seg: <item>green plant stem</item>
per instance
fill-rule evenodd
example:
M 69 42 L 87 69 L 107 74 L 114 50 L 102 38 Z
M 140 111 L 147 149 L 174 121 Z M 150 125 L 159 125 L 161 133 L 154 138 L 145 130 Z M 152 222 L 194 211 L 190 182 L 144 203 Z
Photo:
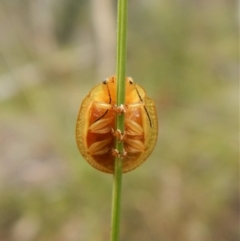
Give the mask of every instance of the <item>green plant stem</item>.
M 125 103 L 125 89 L 126 67 L 126 50 L 127 28 L 127 12 L 128 0 L 118 0 L 118 6 L 117 29 L 117 105 L 119 106 Z M 113 182 L 112 205 L 112 210 L 111 233 L 111 241 L 119 241 L 120 225 L 121 198 L 122 176 L 122 159 L 116 156 L 115 161 L 115 168 L 113 178 Z M 123 132 L 124 130 L 124 114 L 119 114 L 116 119 L 116 128 Z M 123 142 L 116 141 L 116 145 L 115 146 L 119 153 L 123 153 Z

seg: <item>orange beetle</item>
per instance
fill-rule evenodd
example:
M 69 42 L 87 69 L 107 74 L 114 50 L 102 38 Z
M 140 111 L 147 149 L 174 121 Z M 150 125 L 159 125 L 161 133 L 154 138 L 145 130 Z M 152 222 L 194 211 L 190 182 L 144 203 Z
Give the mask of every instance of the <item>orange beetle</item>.
M 79 150 L 83 157 L 95 168 L 103 172 L 110 173 L 114 173 L 114 159 L 117 153 L 114 147 L 114 140 L 116 135 L 123 141 L 124 153 L 122 156 L 122 171 L 127 172 L 133 170 L 146 160 L 154 148 L 156 143 L 158 132 L 158 124 L 155 104 L 153 100 L 146 96 L 144 89 L 138 85 L 134 83 L 133 79 L 129 77 L 126 78 L 126 90 L 125 105 L 122 107 L 116 107 L 116 76 L 111 76 L 100 84 L 93 88 L 89 94 L 85 98 L 82 103 L 79 113 L 76 126 L 76 139 Z M 118 111 L 125 112 L 124 123 L 124 133 L 120 135 L 119 134 L 115 127 L 115 121 Z

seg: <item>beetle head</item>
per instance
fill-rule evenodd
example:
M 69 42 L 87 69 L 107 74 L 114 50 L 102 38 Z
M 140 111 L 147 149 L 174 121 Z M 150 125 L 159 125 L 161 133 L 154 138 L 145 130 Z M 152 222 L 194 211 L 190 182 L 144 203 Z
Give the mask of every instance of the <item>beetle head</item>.
M 125 93 L 126 97 L 126 101 L 127 103 L 134 102 L 142 101 L 142 97 L 143 99 L 145 96 L 145 91 L 139 86 L 135 84 L 134 80 L 130 77 L 126 77 L 126 83 L 125 87 L 126 89 Z M 102 85 L 105 95 L 110 97 L 113 102 L 115 102 L 116 98 L 117 79 L 116 76 L 111 76 L 103 81 L 103 85 Z

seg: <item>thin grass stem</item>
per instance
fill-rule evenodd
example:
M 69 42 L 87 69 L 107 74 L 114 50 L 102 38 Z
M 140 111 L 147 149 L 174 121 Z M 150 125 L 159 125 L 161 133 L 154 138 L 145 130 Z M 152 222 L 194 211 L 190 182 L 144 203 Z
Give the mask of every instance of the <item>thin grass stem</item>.
M 117 75 L 116 73 L 117 79 L 117 105 L 119 106 L 125 103 L 125 89 L 126 67 L 126 50 L 127 28 L 127 14 L 128 0 L 118 0 L 118 5 L 117 28 Z M 112 209 L 111 232 L 111 241 L 118 241 L 120 233 L 120 225 L 121 203 L 122 176 L 122 159 L 116 156 L 115 161 L 115 168 L 113 176 L 113 181 L 112 204 Z M 116 121 L 116 128 L 122 132 L 124 131 L 124 114 L 122 114 L 117 116 Z M 115 147 L 119 153 L 123 153 L 123 142 L 116 141 Z

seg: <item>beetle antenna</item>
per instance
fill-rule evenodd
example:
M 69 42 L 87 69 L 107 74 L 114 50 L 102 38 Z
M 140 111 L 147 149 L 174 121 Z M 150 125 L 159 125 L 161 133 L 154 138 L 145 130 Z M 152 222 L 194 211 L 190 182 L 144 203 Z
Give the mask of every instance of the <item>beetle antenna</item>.
M 152 125 L 151 121 L 150 116 L 145 105 L 144 104 L 144 108 L 147 115 L 149 122 L 151 128 L 152 126 Z M 135 87 L 136 91 L 141 102 L 143 102 L 143 100 L 136 86 Z
M 111 102 L 112 102 L 110 93 L 108 83 L 105 79 L 105 81 L 103 81 L 103 84 L 107 85 L 107 89 L 109 97 L 109 104 L 111 104 Z M 108 110 L 106 110 L 104 114 L 95 120 L 94 122 L 96 122 L 105 116 L 108 112 Z
M 140 95 L 138 90 L 136 86 L 135 87 L 135 88 L 140 100 L 143 102 L 142 97 Z
M 109 104 L 112 102 L 110 93 L 108 83 L 106 82 L 108 92 L 109 98 Z
M 151 128 L 152 126 L 152 125 L 149 113 L 148 112 L 145 105 L 144 104 L 144 108 L 146 113 L 147 114 L 150 126 Z

